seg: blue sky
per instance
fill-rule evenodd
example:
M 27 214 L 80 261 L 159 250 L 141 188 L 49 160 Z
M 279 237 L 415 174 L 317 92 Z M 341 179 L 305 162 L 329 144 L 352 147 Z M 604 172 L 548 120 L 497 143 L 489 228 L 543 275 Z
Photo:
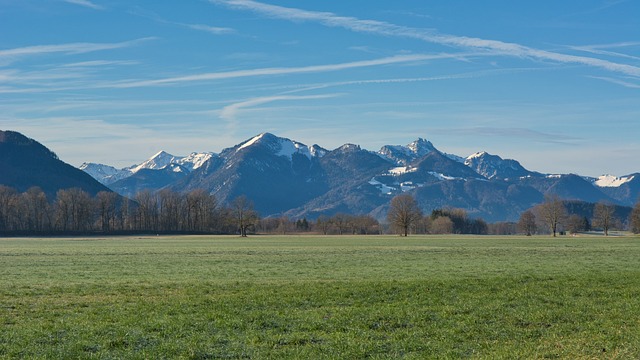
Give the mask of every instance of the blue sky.
M 77 166 L 86 161 L 122 166 L 138 163 L 162 149 L 179 156 L 195 151 L 218 151 L 266 131 L 311 145 L 315 143 L 330 149 L 352 142 L 374 151 L 382 146 L 407 144 L 421 136 L 443 151 L 465 157 L 479 150 L 518 160 L 529 170 L 551 173 L 576 173 L 593 176 L 604 174 L 624 175 L 640 171 L 640 32 L 640 2 L 632 0 L 530 1 L 434 1 L 412 0 L 294 1 L 194 0 L 170 1 L 63 0 L 0 0 L 0 129 L 20 131 L 50 147 L 63 160 Z

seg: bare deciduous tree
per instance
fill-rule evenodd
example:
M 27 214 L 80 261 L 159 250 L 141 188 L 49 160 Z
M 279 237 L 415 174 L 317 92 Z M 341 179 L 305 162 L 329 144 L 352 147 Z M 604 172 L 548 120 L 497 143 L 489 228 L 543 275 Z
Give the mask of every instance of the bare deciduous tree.
M 246 196 L 239 196 L 233 200 L 230 211 L 235 222 L 240 232 L 241 237 L 246 237 L 248 229 L 255 224 L 258 219 L 258 213 L 254 210 L 253 203 L 246 198 Z
M 601 202 L 595 204 L 592 222 L 592 226 L 602 228 L 605 236 L 608 236 L 609 231 L 616 221 L 615 214 L 615 208 L 613 205 Z
M 536 218 L 533 212 L 528 210 L 521 214 L 518 225 L 519 230 L 523 232 L 528 236 L 534 235 L 537 230 Z
M 23 209 L 25 210 L 25 214 L 27 226 L 30 231 L 42 232 L 48 229 L 50 224 L 50 216 L 51 214 L 49 201 L 40 187 L 31 187 L 22 195 L 23 201 Z
M 138 230 L 157 231 L 158 216 L 158 201 L 156 196 L 146 189 L 136 194 L 135 201 L 137 205 L 135 214 L 137 221 L 136 229 Z
M 431 232 L 434 234 L 449 234 L 453 233 L 454 229 L 454 223 L 449 216 L 440 216 L 431 222 Z
M 558 196 L 554 194 L 545 196 L 545 200 L 538 208 L 540 216 L 545 223 L 548 226 L 554 238 L 555 238 L 559 228 L 563 223 L 567 216 L 566 209 L 562 201 Z
M 588 222 L 586 218 L 582 216 L 575 214 L 573 214 L 568 217 L 567 222 L 567 230 L 572 234 L 576 234 L 579 232 L 587 230 L 588 224 Z
M 408 194 L 402 194 L 394 197 L 391 201 L 389 210 L 387 216 L 390 225 L 398 231 L 404 236 L 408 236 L 409 229 L 417 223 L 422 217 L 422 212 L 414 198 Z
M 14 218 L 13 210 L 15 209 L 15 205 L 17 194 L 16 190 L 10 187 L 4 185 L 0 185 L 0 231 L 9 231 L 14 230 L 13 218 Z
M 116 225 L 117 215 L 117 208 L 119 195 L 114 192 L 102 191 L 96 195 L 95 201 L 99 217 L 99 228 L 104 232 L 109 232 L 115 229 Z
M 316 223 L 316 227 L 321 231 L 323 235 L 327 235 L 330 227 L 331 223 L 328 217 L 324 215 L 321 215 L 317 218 Z

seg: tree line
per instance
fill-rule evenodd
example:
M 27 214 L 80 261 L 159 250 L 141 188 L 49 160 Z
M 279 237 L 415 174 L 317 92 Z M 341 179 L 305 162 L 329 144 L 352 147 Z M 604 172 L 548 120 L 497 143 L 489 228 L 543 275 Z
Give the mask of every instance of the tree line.
M 64 189 L 57 191 L 55 198 L 50 200 L 40 188 L 33 187 L 20 194 L 13 188 L 0 185 L 0 234 L 68 234 L 101 233 L 109 234 L 126 233 L 236 233 L 246 235 L 246 231 L 258 218 L 252 204 L 245 198 L 240 197 L 227 206 L 220 205 L 215 197 L 202 190 L 196 190 L 183 194 L 168 190 L 162 190 L 158 192 L 143 191 L 136 194 L 133 199 L 127 199 L 113 192 L 102 191 L 93 196 L 79 188 Z
M 585 203 L 567 202 L 555 196 L 547 196 L 544 202 L 522 213 L 517 223 L 503 223 L 487 224 L 484 220 L 470 217 L 464 209 L 436 209 L 425 215 L 411 194 L 401 194 L 390 200 L 386 223 L 381 223 L 370 215 L 355 215 L 340 213 L 330 216 L 321 215 L 314 220 L 273 217 L 261 219 L 250 200 L 244 196 L 237 197 L 227 205 L 219 203 L 215 197 L 204 190 L 194 190 L 185 194 L 165 189 L 157 192 L 141 191 L 130 200 L 115 193 L 104 191 L 93 196 L 78 188 L 64 189 L 57 192 L 55 198 L 51 199 L 38 187 L 33 187 L 22 193 L 0 184 L 0 234 L 10 235 L 51 234 L 88 234 L 92 233 L 111 234 L 144 233 L 237 234 L 244 236 L 251 232 L 270 234 L 305 233 L 315 233 L 327 235 L 358 235 L 396 233 L 406 236 L 410 234 L 514 234 L 519 233 L 530 235 L 541 233 L 557 234 L 567 232 L 571 233 L 599 229 L 606 235 L 613 229 L 627 228 L 634 233 L 640 233 L 640 200 L 635 206 L 628 219 L 622 219 L 617 215 L 615 206 L 605 203 L 598 203 L 585 211 Z M 590 212 L 592 217 L 585 216 L 584 212 Z
M 129 199 L 112 192 L 102 191 L 93 196 L 78 188 L 59 190 L 52 200 L 39 188 L 34 186 L 21 194 L 11 187 L 0 185 L 0 234 L 9 235 L 114 234 L 148 233 L 159 234 L 238 234 L 245 237 L 250 233 L 281 234 L 293 233 L 352 234 L 379 234 L 383 232 L 381 224 L 371 216 L 339 213 L 332 216 L 320 216 L 315 222 L 304 219 L 293 220 L 285 217 L 260 218 L 251 200 L 244 196 L 239 196 L 226 205 L 219 203 L 215 197 L 204 190 L 195 190 L 184 194 L 165 189 L 156 192 L 142 191 Z
M 640 234 L 640 200 L 636 204 L 627 218 L 621 217 L 618 213 L 615 205 L 605 202 L 599 202 L 595 204 L 587 204 L 579 202 L 565 201 L 554 195 L 546 196 L 544 202 L 521 214 L 517 227 L 525 234 L 529 236 L 538 233 L 547 233 L 555 237 L 558 233 L 562 234 L 566 233 L 575 234 L 580 232 L 597 230 L 608 236 L 610 230 L 628 230 L 635 234 Z M 590 216 L 584 214 L 589 212 Z
M 485 235 L 489 233 L 490 225 L 481 219 L 472 219 L 464 209 L 435 209 L 430 214 L 425 216 L 414 198 L 409 194 L 402 194 L 396 196 L 391 200 L 389 210 L 387 214 L 387 220 L 392 230 L 401 235 L 406 236 L 411 233 L 414 234 L 470 234 Z
M 409 233 L 418 234 L 483 234 L 505 235 L 524 234 L 528 235 L 549 233 L 554 237 L 567 232 L 574 234 L 585 231 L 598 230 L 608 237 L 610 230 L 619 229 L 626 229 L 636 234 L 640 234 L 640 200 L 634 207 L 627 219 L 620 216 L 617 212 L 617 207 L 612 204 L 604 202 L 593 204 L 562 200 L 556 195 L 546 196 L 544 202 L 522 213 L 517 223 L 501 222 L 488 225 L 483 219 L 471 219 L 464 209 L 437 209 L 432 211 L 430 215 L 424 216 L 415 199 L 410 194 L 401 194 L 391 200 L 387 219 L 393 231 L 406 237 Z M 591 216 L 583 215 L 590 212 Z

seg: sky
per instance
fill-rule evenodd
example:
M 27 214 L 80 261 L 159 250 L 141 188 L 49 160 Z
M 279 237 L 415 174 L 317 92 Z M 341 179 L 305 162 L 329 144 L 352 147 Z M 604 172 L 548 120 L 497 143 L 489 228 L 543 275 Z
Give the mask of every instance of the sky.
M 525 1 L 499 0 L 478 1 L 298 0 L 185 0 L 179 1 L 61 0 L 0 0 L 0 130 L 16 130 L 48 146 L 64 161 L 76 166 L 88 161 L 122 167 L 141 162 L 161 150 L 183 156 L 193 152 L 217 152 L 265 132 L 331 150 L 349 142 L 374 151 L 385 145 L 405 145 L 419 138 L 430 140 L 439 150 L 465 157 L 480 150 L 519 161 L 528 169 L 545 173 L 575 173 L 587 176 L 610 174 L 621 176 L 640 171 L 640 0 Z

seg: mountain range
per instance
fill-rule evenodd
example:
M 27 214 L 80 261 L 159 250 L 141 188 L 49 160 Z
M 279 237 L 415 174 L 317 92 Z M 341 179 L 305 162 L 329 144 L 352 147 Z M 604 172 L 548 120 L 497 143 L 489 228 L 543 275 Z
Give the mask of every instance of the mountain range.
M 140 164 L 121 169 L 101 164 L 85 163 L 80 168 L 104 185 L 125 196 L 131 196 L 142 190 L 154 191 L 165 188 L 180 192 L 203 188 L 214 195 L 225 204 L 242 194 L 251 199 L 262 216 L 288 216 L 294 218 L 315 218 L 320 215 L 332 215 L 336 213 L 369 214 L 381 219 L 385 217 L 390 198 L 401 193 L 411 193 L 426 213 L 437 208 L 452 207 L 465 209 L 471 217 L 479 217 L 489 221 L 515 221 L 523 211 L 543 201 L 545 194 L 556 194 L 564 199 L 592 202 L 604 201 L 623 206 L 633 206 L 640 194 L 640 173 L 619 177 L 607 175 L 597 178 L 568 174 L 544 174 L 527 170 L 517 161 L 482 152 L 463 157 L 442 152 L 427 140 L 419 139 L 407 145 L 387 145 L 376 151 L 366 150 L 355 144 L 346 144 L 334 150 L 328 150 L 317 145 L 310 146 L 268 133 L 262 133 L 239 144 L 216 153 L 193 153 L 185 157 L 175 156 L 162 151 Z

